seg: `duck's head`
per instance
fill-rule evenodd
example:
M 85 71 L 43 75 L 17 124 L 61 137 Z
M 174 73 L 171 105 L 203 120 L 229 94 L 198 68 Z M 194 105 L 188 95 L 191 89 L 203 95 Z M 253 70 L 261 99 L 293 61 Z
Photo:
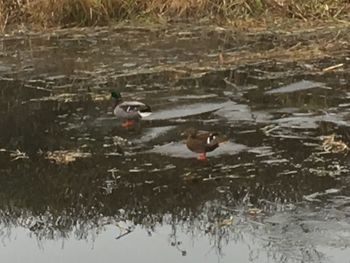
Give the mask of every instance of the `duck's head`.
M 111 91 L 111 97 L 118 100 L 119 99 L 121 99 L 121 94 L 117 91 Z
M 122 98 L 120 92 L 116 91 L 111 91 L 111 98 L 116 102 L 114 103 L 119 104 L 122 100 Z

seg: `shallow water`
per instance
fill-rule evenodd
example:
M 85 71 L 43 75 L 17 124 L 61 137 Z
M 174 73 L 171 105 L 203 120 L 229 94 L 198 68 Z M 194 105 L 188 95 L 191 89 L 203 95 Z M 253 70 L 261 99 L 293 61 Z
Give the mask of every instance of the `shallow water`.
M 233 262 L 349 262 L 350 229 L 349 160 L 346 151 L 334 152 L 322 146 L 324 135 L 336 134 L 336 139 L 349 143 L 348 124 L 350 109 L 350 92 L 347 82 L 350 73 L 346 55 L 312 62 L 316 67 L 309 67 L 300 62 L 268 62 L 223 68 L 209 60 L 216 55 L 220 40 L 195 30 L 196 44 L 166 31 L 145 31 L 133 29 L 116 30 L 100 28 L 95 31 L 69 32 L 64 31 L 43 35 L 4 37 L 2 41 L 0 104 L 0 214 L 1 258 L 6 262 L 97 262 L 139 262 Z M 109 90 L 119 88 L 125 100 L 138 99 L 151 105 L 154 113 L 142 122 L 139 130 L 124 130 L 112 115 Z M 181 133 L 189 127 L 220 132 L 228 138 L 227 142 L 208 155 L 208 161 L 200 161 L 186 147 Z M 344 68 L 331 72 L 314 69 L 345 62 Z M 205 56 L 209 61 L 198 61 Z

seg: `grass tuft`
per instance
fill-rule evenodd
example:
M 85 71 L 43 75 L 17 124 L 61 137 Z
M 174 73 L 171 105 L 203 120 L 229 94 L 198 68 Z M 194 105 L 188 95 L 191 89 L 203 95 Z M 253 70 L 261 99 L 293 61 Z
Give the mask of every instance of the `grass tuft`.
M 350 2 L 346 0 L 228 0 L 0 0 L 0 26 L 3 30 L 8 24 L 28 24 L 39 25 L 44 27 L 59 26 L 80 26 L 103 25 L 110 23 L 112 21 L 118 21 L 143 17 L 154 17 L 166 20 L 170 20 L 176 18 L 192 18 L 197 19 L 207 17 L 214 19 L 230 21 L 239 18 L 257 18 L 270 16 L 295 18 L 305 20 L 325 19 L 334 18 L 342 18 L 350 15 Z

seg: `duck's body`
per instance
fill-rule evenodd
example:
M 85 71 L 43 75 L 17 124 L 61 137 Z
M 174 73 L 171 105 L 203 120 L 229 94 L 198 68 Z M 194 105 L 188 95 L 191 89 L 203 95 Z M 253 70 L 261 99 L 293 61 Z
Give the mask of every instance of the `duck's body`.
M 189 150 L 193 151 L 191 152 L 199 153 L 198 159 L 201 160 L 206 160 L 206 153 L 214 150 L 219 147 L 220 143 L 224 142 L 225 140 L 224 138 L 220 137 L 218 133 L 214 132 L 215 133 L 195 130 L 197 129 L 189 128 L 185 133 L 186 136 L 187 134 L 187 139 L 186 144 Z
M 151 113 L 151 108 L 147 105 L 141 102 L 135 101 L 125 101 L 115 106 L 114 111 L 113 111 L 115 116 L 122 119 L 140 119 L 143 117 L 149 116 Z
M 111 92 L 111 96 L 114 100 L 114 106 L 113 104 L 114 109 L 113 112 L 115 116 L 119 119 L 123 121 L 122 127 L 127 128 L 134 125 L 135 123 L 139 121 L 144 117 L 148 116 L 152 113 L 151 109 L 152 108 L 144 103 L 137 101 L 125 101 L 123 102 L 120 94 L 116 92 Z

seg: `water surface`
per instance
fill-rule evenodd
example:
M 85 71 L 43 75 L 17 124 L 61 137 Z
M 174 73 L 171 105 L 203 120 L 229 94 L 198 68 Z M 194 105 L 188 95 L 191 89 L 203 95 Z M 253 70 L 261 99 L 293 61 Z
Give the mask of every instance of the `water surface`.
M 349 262 L 350 251 L 349 190 L 348 183 L 349 165 L 347 151 L 325 146 L 323 136 L 334 134 L 337 142 L 349 143 L 348 123 L 350 107 L 348 63 L 334 71 L 324 71 L 289 61 L 265 61 L 255 64 L 222 67 L 213 61 L 223 40 L 194 30 L 195 43 L 163 30 L 101 29 L 88 30 L 13 37 L 3 37 L 2 42 L 0 104 L 0 214 L 1 258 L 7 262 L 113 262 L 117 261 L 130 262 L 275 262 Z M 109 93 L 113 89 L 119 89 L 126 100 L 135 99 L 151 104 L 154 113 L 143 121 L 140 129 L 127 131 L 113 117 Z M 186 147 L 181 133 L 189 127 L 222 132 L 229 141 L 208 155 L 208 161 L 200 161 Z M 309 61 L 321 67 L 347 61 L 345 54 L 330 59 Z

